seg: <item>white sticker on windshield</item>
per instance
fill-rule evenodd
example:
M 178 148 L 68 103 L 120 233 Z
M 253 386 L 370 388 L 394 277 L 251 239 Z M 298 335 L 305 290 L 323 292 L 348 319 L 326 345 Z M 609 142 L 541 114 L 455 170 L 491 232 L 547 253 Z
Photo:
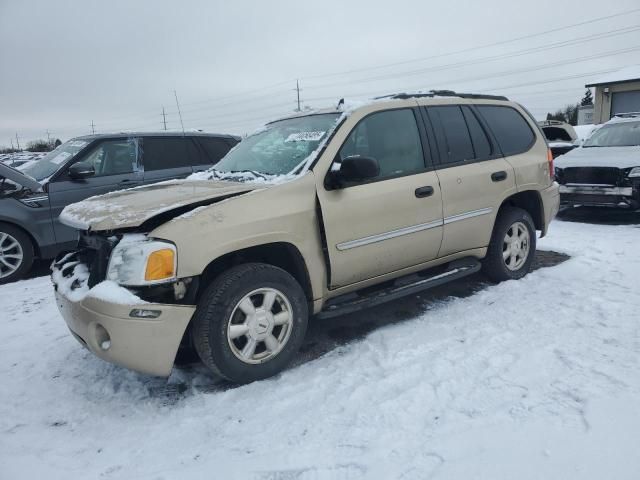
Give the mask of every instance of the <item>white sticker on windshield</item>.
M 87 143 L 88 142 L 76 140 L 78 141 L 73 141 L 69 143 L 69 146 L 74 147 L 80 147 L 78 148 L 84 147 Z
M 285 140 L 285 142 L 312 141 L 319 141 L 324 135 L 326 131 L 311 131 L 309 132 L 302 132 L 290 134 Z
M 51 162 L 56 164 L 60 164 L 70 157 L 72 155 L 68 152 L 61 152 L 51 160 Z

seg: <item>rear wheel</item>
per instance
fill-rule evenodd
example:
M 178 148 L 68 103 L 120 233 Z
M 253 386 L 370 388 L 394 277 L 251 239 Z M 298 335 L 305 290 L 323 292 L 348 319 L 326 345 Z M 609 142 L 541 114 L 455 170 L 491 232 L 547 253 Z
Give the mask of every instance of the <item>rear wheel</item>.
M 301 287 L 291 275 L 282 269 L 264 264 L 252 263 L 235 267 L 222 274 L 204 291 L 193 319 L 192 338 L 197 352 L 204 364 L 216 373 L 236 383 L 246 383 L 272 376 L 284 369 L 296 353 L 303 341 L 307 326 L 308 310 L 306 298 Z
M 519 279 L 529 272 L 534 258 L 536 247 L 536 230 L 532 219 L 528 212 L 522 209 L 513 207 L 505 207 L 500 212 L 496 222 L 487 254 L 483 262 L 483 272 L 492 280 L 498 282 L 513 279 Z
M 34 256 L 34 249 L 30 238 L 21 230 L 11 225 L 3 224 L 0 223 L 0 284 L 11 282 L 22 278 L 29 270 L 33 264 Z

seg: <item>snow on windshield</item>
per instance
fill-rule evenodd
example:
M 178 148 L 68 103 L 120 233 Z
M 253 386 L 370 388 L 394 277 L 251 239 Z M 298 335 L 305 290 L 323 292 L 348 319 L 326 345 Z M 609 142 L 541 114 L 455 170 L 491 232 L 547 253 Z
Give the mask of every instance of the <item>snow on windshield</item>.
M 640 145 L 640 120 L 636 119 L 627 119 L 623 120 L 613 120 L 604 125 L 592 134 L 584 143 L 584 147 L 604 147 L 627 146 L 636 146 Z
M 245 139 L 235 147 L 212 169 L 191 175 L 190 180 L 229 180 L 258 183 L 276 183 L 290 179 L 305 171 L 317 156 L 332 132 L 340 122 L 345 113 L 336 112 L 334 113 L 313 114 L 280 120 L 267 125 Z

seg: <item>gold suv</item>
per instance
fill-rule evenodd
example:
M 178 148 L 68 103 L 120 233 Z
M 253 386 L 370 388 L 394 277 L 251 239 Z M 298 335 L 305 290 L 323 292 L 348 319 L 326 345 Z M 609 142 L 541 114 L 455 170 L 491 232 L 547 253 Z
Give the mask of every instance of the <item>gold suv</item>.
M 346 314 L 466 276 L 481 269 L 493 281 L 522 278 L 529 270 L 535 253 L 537 231 L 543 236 L 560 205 L 551 154 L 537 123 L 523 107 L 503 97 L 434 91 L 420 94 L 395 94 L 363 105 L 304 113 L 274 121 L 236 145 L 214 168 L 184 180 L 171 181 L 95 197 L 65 208 L 59 220 L 80 230 L 78 249 L 55 260 L 52 276 L 60 310 L 74 337 L 100 358 L 144 373 L 169 376 L 179 348 L 192 348 L 212 371 L 234 382 L 249 382 L 277 374 L 286 366 L 303 342 L 308 321 Z

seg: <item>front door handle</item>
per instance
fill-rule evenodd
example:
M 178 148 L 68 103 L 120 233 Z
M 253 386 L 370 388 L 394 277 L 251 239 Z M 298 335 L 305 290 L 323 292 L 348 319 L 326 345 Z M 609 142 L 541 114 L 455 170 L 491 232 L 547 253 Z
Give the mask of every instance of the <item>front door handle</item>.
M 424 187 L 420 187 L 415 190 L 415 195 L 417 198 L 421 198 L 426 197 L 433 195 L 434 191 L 433 187 L 431 186 L 422 186 Z
M 491 174 L 491 177 L 492 181 L 496 182 L 505 180 L 507 177 L 507 172 L 505 171 L 499 171 Z

